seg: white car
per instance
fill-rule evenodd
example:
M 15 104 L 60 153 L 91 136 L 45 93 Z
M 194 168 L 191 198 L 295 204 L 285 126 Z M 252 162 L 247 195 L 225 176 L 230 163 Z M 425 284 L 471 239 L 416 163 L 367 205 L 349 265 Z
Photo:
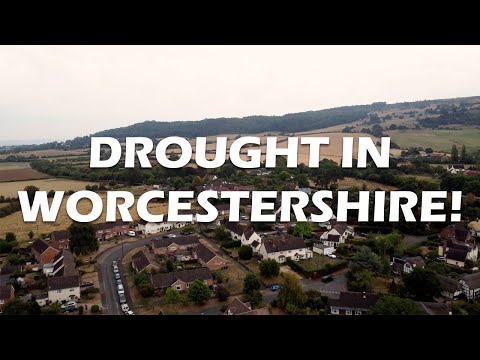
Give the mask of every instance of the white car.
M 126 311 L 125 314 L 128 315 L 134 315 L 133 311 L 129 310 L 130 311 Z
M 116 265 L 113 269 L 113 271 L 116 275 L 119 271 L 119 270 L 117 266 Z
M 168 237 L 171 238 L 175 238 L 176 236 L 176 234 L 169 234 Z
M 128 231 L 127 235 L 133 237 L 137 236 L 136 235 L 135 231 Z
M 113 268 L 117 267 L 117 263 L 114 259 L 114 261 L 112 261 L 112 267 L 115 267 Z
M 121 308 L 123 312 L 128 312 L 130 310 L 128 304 L 123 304 L 122 303 Z
M 117 284 L 118 291 L 123 291 L 124 289 L 123 284 L 119 284 L 118 286 Z
M 67 307 L 77 307 L 77 303 L 75 301 L 71 301 L 69 302 L 68 302 L 64 304 L 63 303 L 60 307 L 63 309 L 65 309 Z
M 119 297 L 120 296 L 124 295 L 123 296 L 125 295 L 125 291 L 123 290 L 118 290 Z
M 328 257 L 333 258 L 331 259 L 336 259 L 336 255 L 332 254 L 328 254 Z
M 115 279 L 117 280 L 121 279 L 121 277 L 119 273 L 117 272 L 115 275 Z

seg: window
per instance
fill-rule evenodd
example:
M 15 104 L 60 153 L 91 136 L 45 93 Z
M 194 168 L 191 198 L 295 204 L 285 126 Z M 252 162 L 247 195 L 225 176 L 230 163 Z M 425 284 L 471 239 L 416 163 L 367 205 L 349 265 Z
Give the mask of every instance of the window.
M 4 300 L 2 299 L 0 299 L 0 304 L 4 304 Z
M 352 310 L 346 310 L 346 315 L 352 315 Z
M 70 293 L 71 292 L 75 291 L 75 288 L 71 288 L 73 289 L 70 289 Z
M 339 310 L 336 308 L 331 308 L 331 313 L 334 314 L 339 314 Z
M 176 290 L 181 290 L 181 285 L 176 285 Z
M 362 315 L 362 312 L 358 310 L 356 310 L 355 313 L 355 315 Z

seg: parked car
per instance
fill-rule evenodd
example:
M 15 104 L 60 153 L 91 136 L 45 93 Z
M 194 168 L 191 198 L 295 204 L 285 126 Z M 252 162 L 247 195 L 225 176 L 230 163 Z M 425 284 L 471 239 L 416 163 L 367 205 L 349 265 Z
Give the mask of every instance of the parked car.
M 169 238 L 169 235 L 164 235 L 161 237 L 165 238 Z
M 93 281 L 84 281 L 81 283 L 81 287 L 87 287 L 92 286 L 94 285 Z
M 133 237 L 137 236 L 136 235 L 135 231 L 128 231 L 127 235 Z
M 272 290 L 270 291 L 275 291 L 279 290 L 280 286 L 281 285 L 276 284 L 272 284 L 274 285 L 271 285 L 270 289 Z
M 323 276 L 321 279 L 322 282 L 327 283 L 332 281 L 335 279 L 330 275 L 326 275 L 328 276 Z
M 117 279 L 117 285 L 123 285 L 123 284 L 121 279 Z
M 119 296 L 123 295 L 124 296 L 125 295 L 125 291 L 123 290 L 118 290 L 118 292 Z
M 78 309 L 76 305 L 67 305 L 64 309 L 66 310 L 64 311 L 73 312 L 78 310 L 76 309 Z
M 114 261 L 112 261 L 112 267 L 117 267 L 117 263 L 114 259 Z
M 117 284 L 117 288 L 119 291 L 123 291 L 124 289 L 123 284 L 119 284 L 118 286 Z
M 241 216 L 241 219 L 244 220 L 248 220 L 248 216 Z
M 123 295 L 125 294 L 119 294 L 119 299 L 121 304 L 125 304 L 127 301 L 125 296 Z
M 327 256 L 333 259 L 336 259 L 336 255 L 332 254 L 328 254 Z
M 122 304 L 121 307 L 122 311 L 126 312 L 130 310 L 128 304 Z
M 166 237 L 171 238 L 175 238 L 176 236 L 176 234 L 170 234 Z
M 115 274 L 119 272 L 119 270 L 117 266 L 116 265 L 113 269 L 113 271 Z
M 446 258 L 444 256 L 440 256 L 436 258 L 438 261 L 446 261 Z
M 117 272 L 115 275 L 115 279 L 117 280 L 121 279 L 121 275 Z
M 128 315 L 134 315 L 133 311 L 129 310 L 130 311 L 126 311 L 125 314 Z
M 77 307 L 77 305 L 75 301 L 72 301 L 68 302 L 64 304 L 63 303 L 60 307 L 63 309 L 66 309 L 66 307 L 71 306 Z

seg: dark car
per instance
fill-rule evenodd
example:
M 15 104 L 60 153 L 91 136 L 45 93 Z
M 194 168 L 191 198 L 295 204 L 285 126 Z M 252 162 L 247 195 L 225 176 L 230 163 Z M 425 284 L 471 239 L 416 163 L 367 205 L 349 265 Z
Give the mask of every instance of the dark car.
M 168 235 L 164 235 L 161 237 L 165 238 L 169 238 L 169 236 Z
M 322 282 L 327 283 L 332 281 L 335 279 L 330 275 L 326 275 L 328 276 L 323 276 L 321 279 Z

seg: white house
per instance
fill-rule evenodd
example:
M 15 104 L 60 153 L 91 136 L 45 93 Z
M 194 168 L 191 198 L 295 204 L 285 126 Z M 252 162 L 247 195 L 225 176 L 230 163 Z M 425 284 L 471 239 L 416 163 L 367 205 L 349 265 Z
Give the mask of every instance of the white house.
M 60 302 L 64 301 L 68 301 L 80 299 L 80 277 L 76 275 L 69 276 L 51 277 L 48 280 L 48 297 L 49 301 L 54 302 L 58 301 Z
M 255 241 L 261 244 L 262 239 L 254 230 L 250 225 L 245 224 L 237 222 L 226 222 L 225 227 L 226 231 L 230 233 L 232 239 L 241 241 L 242 245 L 251 246 Z
M 412 272 L 416 268 L 425 268 L 425 262 L 421 256 L 414 256 L 416 257 L 398 258 L 394 257 L 391 264 L 393 274 L 401 275 L 403 273 L 407 274 Z
M 259 252 L 263 259 L 273 259 L 280 263 L 285 263 L 288 259 L 296 261 L 313 257 L 313 252 L 306 247 L 304 240 L 300 237 L 296 237 L 285 235 L 262 240 L 260 247 Z
M 332 246 L 336 248 L 338 244 L 343 244 L 349 236 L 354 236 L 354 229 L 345 223 L 336 223 L 330 230 L 325 232 L 321 235 L 320 239 L 324 244 L 328 246 Z
M 452 173 L 450 174 L 454 174 L 463 173 L 465 170 L 465 168 L 463 164 L 448 164 L 447 167 L 447 172 Z
M 438 274 L 436 274 L 437 279 L 439 280 L 441 293 L 442 296 L 448 299 L 453 300 L 457 299 L 462 293 L 462 287 L 458 281 L 452 278 Z
M 135 231 L 140 232 L 147 235 L 149 234 L 153 234 L 166 231 L 173 229 L 181 228 L 194 223 L 194 221 L 190 222 L 169 222 L 166 214 L 164 217 L 164 221 L 156 223 L 152 222 L 148 222 L 144 220 L 140 220 L 135 228 Z
M 480 297 L 480 273 L 475 273 L 471 274 L 463 275 L 459 281 L 460 285 L 462 286 L 462 290 L 468 300 L 472 300 L 476 299 Z
M 335 248 L 332 246 L 328 246 L 324 244 L 314 244 L 312 250 L 312 251 L 321 255 L 327 255 L 332 254 L 335 252 Z

